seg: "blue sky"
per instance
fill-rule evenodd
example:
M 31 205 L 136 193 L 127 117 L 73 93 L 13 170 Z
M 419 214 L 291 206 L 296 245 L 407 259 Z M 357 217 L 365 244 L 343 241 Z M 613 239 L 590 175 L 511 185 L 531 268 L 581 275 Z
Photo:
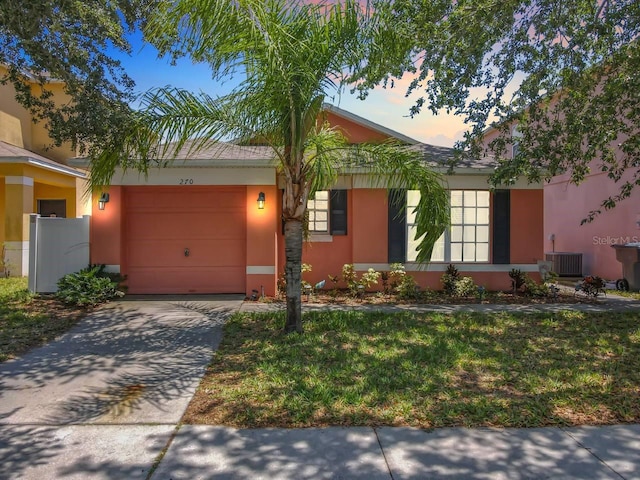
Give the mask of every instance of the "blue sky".
M 466 127 L 461 118 L 444 114 L 434 116 L 425 111 L 412 119 L 407 116 L 418 95 L 405 98 L 406 88 L 412 79 L 407 77 L 395 82 L 397 86 L 392 89 L 378 88 L 371 92 L 367 99 L 362 101 L 346 92 L 328 102 L 362 117 L 425 143 L 444 146 L 453 146 L 455 141 L 461 139 Z M 204 91 L 212 96 L 228 93 L 234 86 L 234 81 L 216 82 L 211 77 L 211 72 L 206 64 L 194 64 L 188 59 L 181 59 L 176 66 L 172 66 L 168 58 L 158 58 L 156 50 L 151 46 L 142 42 L 140 33 L 129 36 L 132 47 L 132 54 L 128 55 L 121 52 L 112 52 L 113 56 L 119 59 L 127 73 L 136 83 L 136 92 L 142 92 L 154 87 L 171 86 L 184 88 L 195 92 Z

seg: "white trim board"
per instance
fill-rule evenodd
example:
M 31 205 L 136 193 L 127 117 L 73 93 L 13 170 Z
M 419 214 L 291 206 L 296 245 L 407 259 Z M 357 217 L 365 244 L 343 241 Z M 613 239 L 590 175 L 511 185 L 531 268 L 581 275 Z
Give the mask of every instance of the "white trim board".
M 276 266 L 246 266 L 246 275 L 274 275 L 276 271 Z
M 30 177 L 22 176 L 5 176 L 5 185 L 21 185 L 33 187 L 34 185 L 34 179 Z

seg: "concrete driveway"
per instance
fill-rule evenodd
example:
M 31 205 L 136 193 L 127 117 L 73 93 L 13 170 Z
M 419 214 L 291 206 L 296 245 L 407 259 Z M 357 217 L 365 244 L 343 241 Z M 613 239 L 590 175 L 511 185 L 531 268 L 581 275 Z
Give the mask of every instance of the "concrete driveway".
M 167 444 L 190 400 L 220 340 L 225 319 L 240 307 L 243 299 L 239 296 L 209 297 L 142 298 L 112 303 L 91 314 L 58 340 L 12 361 L 0 365 L 0 479 L 24 478 L 145 478 L 154 460 Z

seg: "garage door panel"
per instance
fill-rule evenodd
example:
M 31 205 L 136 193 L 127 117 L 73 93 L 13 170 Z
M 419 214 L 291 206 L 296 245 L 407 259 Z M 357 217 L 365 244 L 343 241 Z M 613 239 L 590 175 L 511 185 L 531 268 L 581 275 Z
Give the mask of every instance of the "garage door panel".
M 127 228 L 130 236 L 137 239 L 158 238 L 172 238 L 176 239 L 191 238 L 244 238 L 245 226 L 243 219 L 236 215 L 232 217 L 227 214 L 217 212 L 204 215 L 184 212 L 173 214 L 151 212 L 146 214 L 136 213 L 129 216 L 127 220 Z
M 163 267 L 159 268 L 133 268 L 128 281 L 129 292 L 141 294 L 192 294 L 215 293 L 239 293 L 237 285 L 243 285 L 245 273 L 244 269 L 236 267 L 175 268 L 171 267 Z M 165 279 L 171 279 L 171 282 L 166 282 Z
M 128 267 L 137 267 L 144 266 L 149 267 L 176 266 L 184 268 L 193 267 L 218 266 L 238 266 L 237 259 L 244 255 L 244 245 L 234 240 L 223 241 L 217 240 L 214 245 L 208 241 L 184 241 L 178 244 L 172 241 L 155 240 L 157 241 L 140 241 L 131 246 L 129 251 L 131 259 Z M 189 248 L 189 255 L 185 257 L 185 248 Z M 155 252 L 164 252 L 160 256 Z
M 125 269 L 130 293 L 239 293 L 245 291 L 246 260 L 246 187 L 219 187 L 211 186 L 165 187 L 149 186 L 145 187 L 126 187 L 125 192 Z M 185 257 L 185 248 L 189 248 L 189 255 Z
M 128 197 L 131 201 L 130 211 L 143 211 L 147 210 L 154 211 L 160 210 L 168 212 L 174 212 L 183 208 L 185 197 L 188 197 L 191 210 L 195 212 L 209 211 L 213 205 L 219 211 L 240 212 L 244 210 L 245 198 L 245 190 L 241 188 L 235 189 L 233 187 L 219 188 L 215 191 L 206 191 L 206 187 L 189 187 L 180 188 L 169 187 L 130 187 L 130 193 Z M 149 191 L 141 190 L 150 188 Z

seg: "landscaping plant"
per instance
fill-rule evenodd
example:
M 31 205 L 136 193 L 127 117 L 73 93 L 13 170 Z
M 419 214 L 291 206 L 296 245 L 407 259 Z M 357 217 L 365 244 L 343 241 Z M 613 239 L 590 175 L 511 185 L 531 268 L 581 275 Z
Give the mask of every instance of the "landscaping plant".
M 455 295 L 456 284 L 460 278 L 458 270 L 453 264 L 449 264 L 445 273 L 442 277 L 441 281 L 443 285 L 443 289 L 445 293 L 451 296 Z
M 511 279 L 512 288 L 514 295 L 526 284 L 527 274 L 519 269 L 512 268 L 508 275 Z
M 118 276 L 104 271 L 105 265 L 90 265 L 90 266 L 78 272 L 65 275 L 57 282 L 58 290 L 55 297 L 64 303 L 79 306 L 93 306 L 101 304 L 115 298 L 124 296 L 124 290 L 118 286 L 123 278 Z
M 402 281 L 406 273 L 405 266 L 401 263 L 391 263 L 390 266 L 389 276 L 390 284 L 391 291 L 395 291 Z
M 396 286 L 395 291 L 397 293 L 397 297 L 402 300 L 407 300 L 418 299 L 420 292 L 420 287 L 412 276 L 408 274 L 404 274 L 401 278 L 400 283 Z
M 476 294 L 477 288 L 472 278 L 473 277 L 463 277 L 455 282 L 454 292 L 454 296 L 459 297 L 467 297 Z

